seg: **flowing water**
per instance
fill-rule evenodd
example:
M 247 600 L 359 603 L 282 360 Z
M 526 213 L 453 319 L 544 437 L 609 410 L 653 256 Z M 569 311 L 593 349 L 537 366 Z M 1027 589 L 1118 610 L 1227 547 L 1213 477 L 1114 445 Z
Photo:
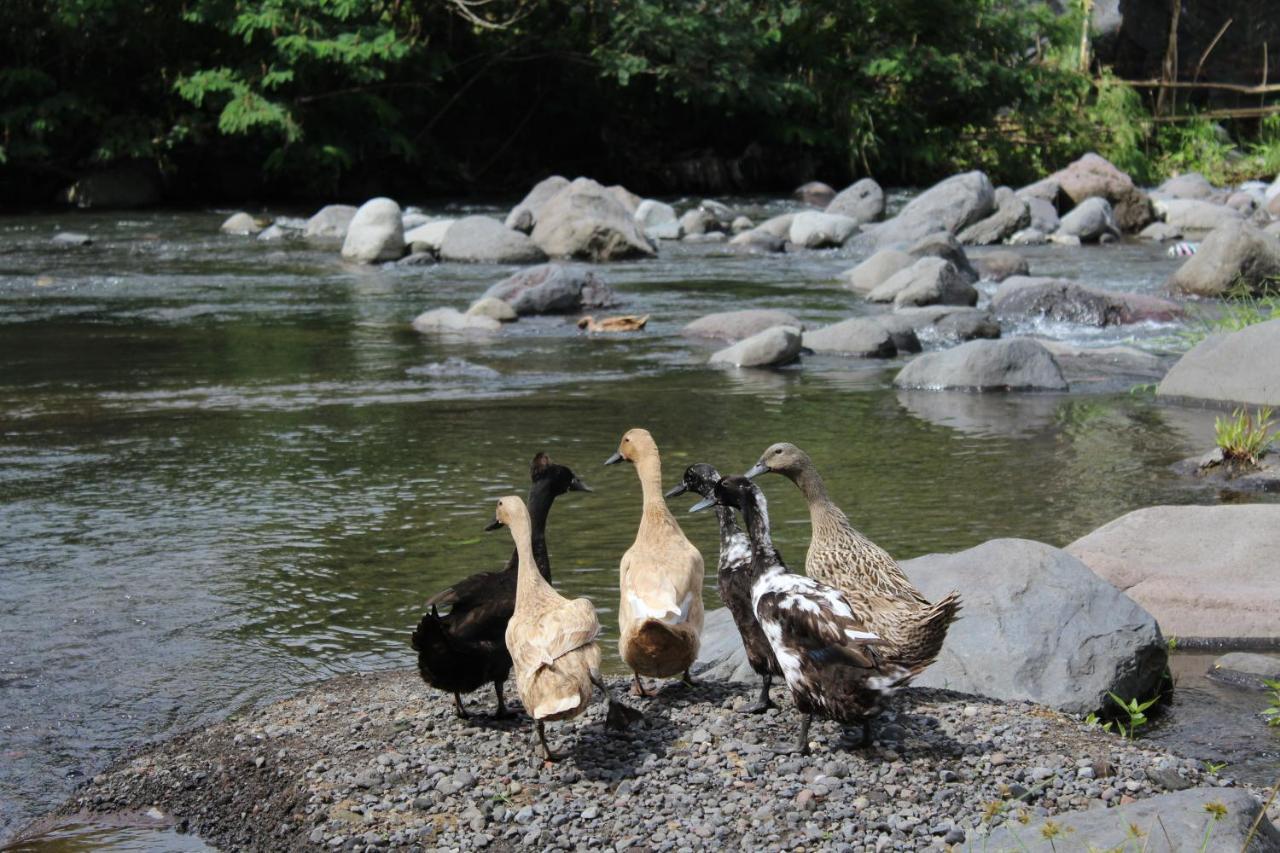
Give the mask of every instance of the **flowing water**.
M 482 533 L 498 496 L 526 491 L 528 461 L 540 449 L 572 467 L 597 491 L 562 497 L 552 514 L 549 539 L 555 577 L 562 590 L 593 597 L 612 640 L 617 564 L 639 518 L 639 486 L 629 466 L 601 468 L 627 427 L 648 426 L 662 447 L 668 484 L 694 460 L 741 472 L 774 440 L 791 440 L 810 451 L 857 525 L 899 558 L 968 547 L 997 536 L 1030 537 L 1060 546 L 1131 509 L 1158 503 L 1213 502 L 1216 492 L 1180 479 L 1168 465 L 1211 444 L 1212 415 L 1108 387 L 1075 394 L 982 395 L 895 392 L 889 382 L 900 363 L 809 357 L 800 368 L 729 372 L 704 365 L 712 346 L 680 336 L 681 325 L 707 312 L 742 307 L 783 307 L 813 326 L 871 310 L 833 279 L 855 261 L 852 251 L 740 257 L 717 247 L 666 246 L 659 260 L 614 264 L 600 271 L 625 301 L 618 310 L 653 315 L 644 334 L 590 338 L 560 318 L 525 319 L 493 336 L 450 338 L 417 336 L 407 322 L 425 307 L 467 304 L 511 269 L 486 265 L 357 268 L 326 249 L 221 236 L 219 212 L 36 216 L 0 219 L 0 840 L 61 799 L 119 752 L 342 672 L 413 665 L 407 639 L 425 597 L 458 576 L 499 566 L 512 547 L 506 532 Z M 1154 292 L 1174 265 L 1158 246 L 1030 250 L 1032 269 L 1117 289 Z M 810 531 L 800 496 L 784 479 L 764 480 L 783 554 L 799 563 Z M 1171 327 L 1143 326 L 1116 330 L 1030 329 L 1088 344 L 1129 341 L 1158 350 L 1176 339 Z M 708 514 L 681 522 L 714 565 L 714 519 Z M 94 246 L 59 250 L 47 241 L 58 228 L 88 232 Z M 1259 724 L 1259 750 L 1277 748 Z M 707 605 L 718 604 L 709 573 Z

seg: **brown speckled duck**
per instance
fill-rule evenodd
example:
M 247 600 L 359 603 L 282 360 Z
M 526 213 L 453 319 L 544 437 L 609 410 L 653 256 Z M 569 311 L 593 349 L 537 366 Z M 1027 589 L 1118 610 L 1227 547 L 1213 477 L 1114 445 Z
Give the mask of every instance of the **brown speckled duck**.
M 844 512 L 830 500 L 822 479 L 809 456 L 793 444 L 783 442 L 770 446 L 745 476 L 752 477 L 771 472 L 787 476 L 803 493 L 811 515 L 812 537 L 804 565 L 807 575 L 844 592 L 853 608 L 864 616 L 869 629 L 881 638 L 880 650 L 886 660 L 917 674 L 935 661 L 950 625 L 960 608 L 959 594 L 954 591 L 935 603 L 930 603 L 909 580 L 892 557 L 853 527 Z

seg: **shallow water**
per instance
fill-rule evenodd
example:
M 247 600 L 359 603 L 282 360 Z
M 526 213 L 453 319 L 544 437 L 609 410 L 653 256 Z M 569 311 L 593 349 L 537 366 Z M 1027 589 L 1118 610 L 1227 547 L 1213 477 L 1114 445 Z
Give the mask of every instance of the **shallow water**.
M 628 467 L 600 468 L 628 426 L 648 426 L 663 449 L 668 483 L 694 460 L 741 472 L 773 441 L 790 439 L 813 453 L 838 500 L 865 532 L 900 558 L 968 547 L 997 536 L 1022 536 L 1062 545 L 1129 510 L 1154 503 L 1212 502 L 1215 492 L 1179 479 L 1167 466 L 1208 446 L 1213 415 L 1121 391 L 1068 395 L 975 395 L 893 391 L 889 382 L 899 365 L 824 357 L 781 371 L 722 371 L 704 366 L 712 345 L 681 338 L 679 327 L 703 313 L 740 307 L 783 307 L 814 326 L 870 310 L 833 280 L 855 261 L 852 251 L 744 258 L 715 247 L 666 246 L 659 260 L 610 265 L 600 272 L 625 300 L 618 310 L 653 315 L 645 334 L 588 338 L 563 319 L 527 319 L 490 338 L 426 338 L 411 332 L 407 321 L 429 306 L 464 306 L 512 268 L 483 265 L 369 269 L 343 264 L 335 251 L 220 236 L 221 212 L 4 218 L 0 224 L 0 838 L 52 806 L 124 748 L 182 730 L 335 673 L 413 664 L 407 639 L 424 597 L 460 575 L 498 567 L 512 548 L 506 532 L 482 534 L 498 496 L 527 490 L 527 461 L 540 449 L 574 468 L 597 492 L 560 498 L 548 536 L 558 585 L 596 600 L 614 652 L 617 560 L 631 540 L 639 514 L 639 485 Z M 1153 292 L 1175 264 L 1157 246 L 1030 250 L 1033 272 L 1065 275 L 1112 288 Z M 810 529 L 800 496 L 787 482 L 765 479 L 783 555 L 800 563 Z M 1156 349 L 1177 343 L 1173 326 L 1142 326 L 1116 330 L 1042 329 L 1081 343 L 1133 342 Z M 685 528 L 714 564 L 714 518 L 690 516 Z M 46 241 L 58 229 L 87 231 L 96 244 L 58 251 Z M 718 604 L 709 574 L 707 605 Z

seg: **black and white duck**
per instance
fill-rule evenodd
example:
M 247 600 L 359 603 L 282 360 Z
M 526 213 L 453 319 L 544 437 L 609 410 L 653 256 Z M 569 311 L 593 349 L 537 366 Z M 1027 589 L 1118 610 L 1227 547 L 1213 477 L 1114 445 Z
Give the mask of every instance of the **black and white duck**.
M 458 717 L 468 716 L 461 695 L 493 682 L 497 700 L 496 716 L 500 719 L 509 715 L 504 702 L 504 685 L 513 664 L 503 636 L 515 607 L 518 572 L 518 551 L 514 551 L 501 571 L 475 573 L 431 597 L 426 603 L 428 611 L 412 634 L 411 645 L 418 653 L 418 669 L 425 683 L 453 695 Z M 550 563 L 545 538 L 547 518 L 555 498 L 570 491 L 592 491 L 568 467 L 554 463 L 545 453 L 537 453 L 530 466 L 532 486 L 528 494 L 531 547 L 534 563 L 544 579 L 550 581 Z M 439 610 L 448 607 L 448 613 L 440 615 Z
M 745 477 L 723 478 L 714 488 L 714 497 L 699 502 L 690 511 L 698 511 L 719 503 L 742 513 L 752 551 L 751 586 L 753 612 L 774 654 L 798 709 L 804 714 L 795 750 L 807 755 L 809 727 L 814 716 L 862 726 L 862 744 L 870 742 L 870 720 L 881 710 L 886 699 L 910 674 L 908 670 L 885 661 L 877 650 L 881 638 L 868 629 L 864 615 L 855 611 L 841 591 L 807 576 L 790 573 L 772 542 L 767 505 L 760 489 Z
M 718 565 L 718 586 L 721 600 L 728 609 L 741 636 L 749 665 L 763 680 L 759 701 L 746 709 L 746 713 L 760 714 L 774 706 L 769 695 L 773 677 L 782 675 L 775 655 L 755 615 L 752 598 L 752 550 L 748 536 L 737 524 L 734 510 L 726 505 L 717 503 L 715 507 L 719 524 L 720 546 Z M 715 487 L 723 478 L 717 468 L 705 463 L 698 463 L 686 468 L 681 483 L 666 493 L 668 499 L 690 491 L 704 499 L 714 497 Z

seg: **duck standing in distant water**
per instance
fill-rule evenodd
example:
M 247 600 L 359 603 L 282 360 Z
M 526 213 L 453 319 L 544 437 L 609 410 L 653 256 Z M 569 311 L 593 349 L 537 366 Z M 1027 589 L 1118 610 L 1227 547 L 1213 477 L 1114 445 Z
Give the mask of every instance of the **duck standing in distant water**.
M 960 609 L 960 598 L 954 590 L 934 604 L 925 599 L 890 555 L 853 528 L 846 515 L 829 499 L 822 479 L 808 455 L 791 443 L 778 443 L 769 447 L 745 476 L 751 478 L 767 472 L 780 473 L 793 481 L 807 500 L 813 533 L 804 565 L 808 576 L 841 590 L 872 631 L 883 640 L 879 652 L 888 660 L 917 674 L 933 663 L 940 651 L 948 629 Z
M 497 700 L 496 718 L 509 717 L 504 700 L 504 684 L 513 664 L 503 636 L 515 607 L 518 571 L 518 548 L 501 571 L 476 573 L 431 597 L 425 604 L 429 609 L 412 635 L 411 645 L 418 653 L 418 669 L 426 684 L 454 695 L 456 714 L 464 719 L 467 714 L 461 695 L 493 682 Z M 550 580 L 550 563 L 545 538 L 547 516 L 556 497 L 571 491 L 592 491 L 568 467 L 556 464 L 544 453 L 537 453 L 531 462 L 528 512 L 531 517 L 531 549 L 537 569 L 545 579 Z M 438 608 L 451 608 L 445 616 L 438 615 Z
M 809 754 L 808 735 L 813 716 L 862 725 L 862 744 L 871 742 L 870 721 L 893 691 L 911 676 L 908 670 L 884 660 L 876 648 L 881 642 L 864 617 L 839 590 L 808 577 L 790 573 L 772 542 L 766 500 L 757 486 L 745 477 L 729 477 L 716 484 L 713 498 L 705 499 L 690 509 L 694 512 L 719 504 L 738 510 L 743 516 L 752 550 L 751 591 L 754 613 L 771 647 L 798 709 L 804 714 L 795 751 Z
M 749 537 L 735 522 L 734 510 L 727 505 L 716 503 L 720 534 L 720 548 L 718 564 L 718 584 L 721 600 L 729 610 L 743 642 L 748 663 L 763 679 L 759 701 L 746 709 L 746 713 L 760 714 L 775 706 L 769 695 L 773 677 L 782 675 L 777 659 L 755 615 L 751 589 L 754 578 L 751 572 L 753 561 Z M 702 498 L 714 498 L 715 487 L 722 479 L 720 472 L 708 463 L 698 463 L 686 469 L 682 483 L 666 493 L 668 499 L 690 491 Z
M 697 657 L 703 623 L 702 591 L 704 566 L 700 552 L 689 541 L 670 512 L 662 495 L 660 453 L 650 433 L 643 429 L 631 429 L 623 436 L 618 449 L 604 464 L 611 465 L 625 460 L 634 464 L 643 489 L 643 512 L 635 540 L 620 561 L 619 647 L 622 659 L 635 674 L 634 692 L 646 695 L 641 676 L 668 677 L 683 674 L 684 681 L 692 683 L 688 669 Z

